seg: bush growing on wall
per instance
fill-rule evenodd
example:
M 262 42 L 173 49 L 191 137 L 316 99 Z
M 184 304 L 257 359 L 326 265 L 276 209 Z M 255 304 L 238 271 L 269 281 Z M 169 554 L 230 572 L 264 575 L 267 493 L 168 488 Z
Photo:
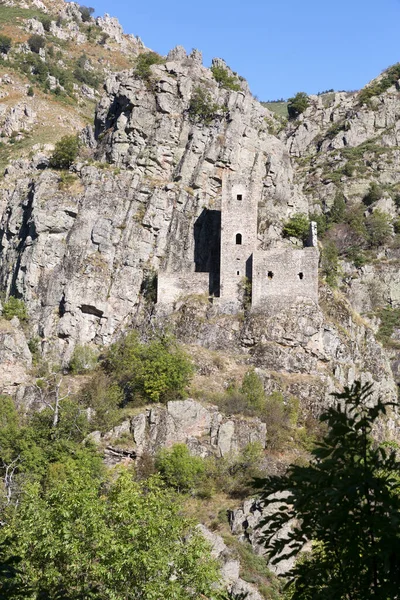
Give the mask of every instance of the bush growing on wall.
M 304 241 L 307 239 L 309 232 L 309 219 L 304 213 L 298 213 L 294 215 L 284 224 L 282 232 L 285 237 L 294 237 Z

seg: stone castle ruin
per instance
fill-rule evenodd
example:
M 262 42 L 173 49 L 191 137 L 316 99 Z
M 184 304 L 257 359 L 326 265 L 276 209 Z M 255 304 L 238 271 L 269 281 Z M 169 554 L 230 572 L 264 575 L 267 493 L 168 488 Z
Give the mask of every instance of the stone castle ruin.
M 159 305 L 173 306 L 175 302 L 189 295 L 203 295 L 208 293 L 214 304 L 220 306 L 223 311 L 234 312 L 243 307 L 244 299 L 252 309 L 268 310 L 281 305 L 307 301 L 318 303 L 318 254 L 316 224 L 311 222 L 309 236 L 304 248 L 281 247 L 267 250 L 258 249 L 257 229 L 258 219 L 258 200 L 251 192 L 251 186 L 239 181 L 228 179 L 223 182 L 221 211 L 204 209 L 194 225 L 194 256 L 193 261 L 174 269 L 170 264 L 159 272 L 157 296 Z

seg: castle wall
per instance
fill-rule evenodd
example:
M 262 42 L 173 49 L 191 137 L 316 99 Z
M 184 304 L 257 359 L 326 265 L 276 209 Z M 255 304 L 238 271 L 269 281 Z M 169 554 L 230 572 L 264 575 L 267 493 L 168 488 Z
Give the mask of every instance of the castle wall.
M 209 286 L 209 273 L 202 273 L 185 271 L 180 273 L 172 272 L 160 272 L 158 276 L 157 293 L 157 303 L 162 304 L 171 305 L 182 297 L 190 295 L 201 295 L 208 294 Z
M 258 308 L 269 309 L 284 303 L 308 300 L 318 303 L 318 269 L 319 253 L 317 248 L 310 247 L 302 249 L 293 249 L 285 248 L 266 251 L 256 251 L 253 256 L 252 308 Z
M 220 294 L 221 302 L 240 303 L 241 290 L 244 278 L 252 279 L 252 255 L 257 243 L 257 195 L 251 193 L 251 188 L 249 184 L 239 183 L 226 179 L 224 183 L 222 192 L 221 221 L 221 248 L 220 271 Z

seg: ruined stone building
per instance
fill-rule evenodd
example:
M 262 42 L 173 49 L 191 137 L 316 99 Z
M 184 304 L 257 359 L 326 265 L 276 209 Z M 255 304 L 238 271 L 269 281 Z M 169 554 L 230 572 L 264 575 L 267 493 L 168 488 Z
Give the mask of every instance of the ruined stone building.
M 312 222 L 308 240 L 304 248 L 282 247 L 260 251 L 257 236 L 258 210 L 257 198 L 252 195 L 250 186 L 233 180 L 226 180 L 223 185 L 221 211 L 204 210 L 195 223 L 194 232 L 194 256 L 191 264 L 175 269 L 169 265 L 158 273 L 158 303 L 172 306 L 178 300 L 186 296 L 208 293 L 215 303 L 224 310 L 233 311 L 240 309 L 247 291 L 248 296 L 247 300 L 254 309 L 267 309 L 295 302 L 311 301 L 318 304 L 318 266 L 319 254 L 317 246 L 316 225 Z

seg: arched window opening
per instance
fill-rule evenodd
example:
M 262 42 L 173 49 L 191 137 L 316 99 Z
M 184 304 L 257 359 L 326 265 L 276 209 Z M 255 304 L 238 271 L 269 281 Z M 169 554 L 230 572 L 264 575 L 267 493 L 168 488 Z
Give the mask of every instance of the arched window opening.
M 274 275 L 272 271 L 268 271 L 268 279 L 272 280 Z
M 243 199 L 243 195 L 241 194 L 237 194 L 237 200 L 240 201 Z
M 242 234 L 238 233 L 236 235 L 236 245 L 242 245 Z
M 298 275 L 299 279 L 302 280 L 303 280 L 304 276 L 303 272 L 300 272 Z

